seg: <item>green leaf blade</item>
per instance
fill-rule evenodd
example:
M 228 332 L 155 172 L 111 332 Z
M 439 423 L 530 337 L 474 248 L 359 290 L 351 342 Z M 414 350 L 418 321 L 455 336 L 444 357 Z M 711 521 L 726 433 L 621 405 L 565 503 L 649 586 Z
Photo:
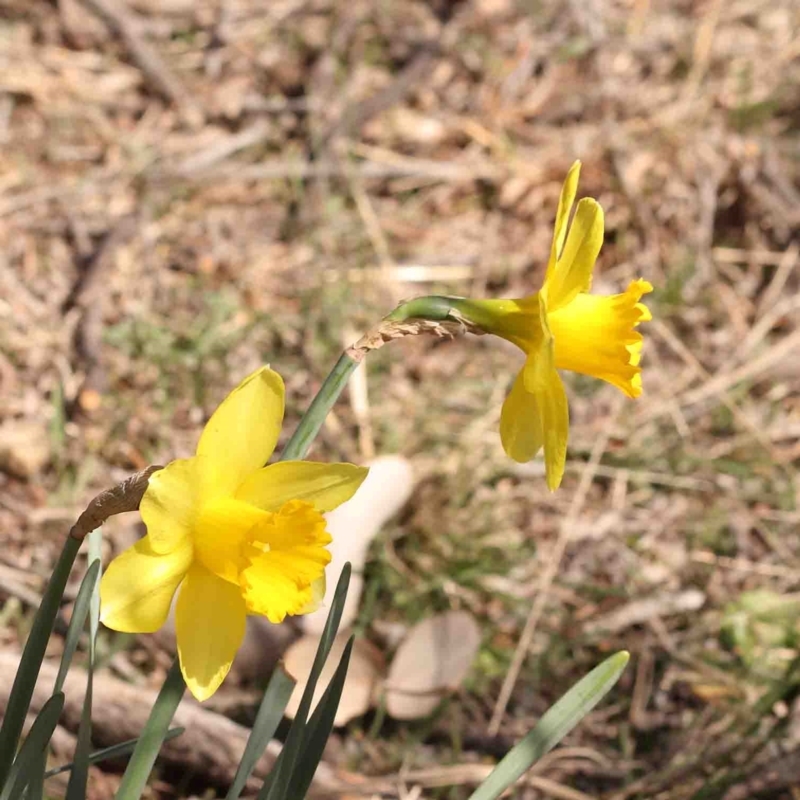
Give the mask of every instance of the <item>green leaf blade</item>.
M 9 771 L 7 780 L 0 795 L 0 800 L 20 800 L 46 752 L 64 705 L 64 693 L 57 693 L 48 699 L 37 716 Z
M 562 739 L 596 706 L 617 682 L 629 660 L 629 652 L 620 651 L 602 662 L 563 695 L 542 717 L 539 722 L 498 764 L 488 777 L 471 796 L 469 800 L 495 800 L 536 762 Z
M 100 561 L 91 563 L 81 583 L 74 605 L 65 640 L 64 649 L 54 687 L 54 693 L 62 691 L 65 679 L 75 653 L 89 613 L 92 595 L 96 587 L 100 571 Z
M 179 660 L 176 658 L 167 675 L 125 771 L 115 798 L 119 800 L 139 800 L 145 787 L 175 712 L 182 698 L 186 688 L 180 668 Z
M 89 763 L 93 765 L 109 759 L 116 758 L 127 755 L 134 750 L 139 740 L 137 737 L 93 752 L 89 757 Z M 70 763 L 58 766 L 46 771 L 43 776 L 46 779 L 65 772 L 72 770 L 74 765 L 71 761 Z M 180 727 L 176 727 L 169 730 L 163 741 L 168 741 L 175 738 L 184 732 L 186 728 Z
M 294 679 L 278 665 L 271 677 L 260 706 L 243 754 L 225 800 L 237 800 L 254 768 L 277 729 L 296 683 Z
M 101 564 L 101 554 L 102 534 L 99 528 L 89 533 L 89 566 L 81 590 L 94 571 L 94 576 L 90 583 L 91 589 L 88 602 L 89 632 L 87 675 L 87 682 L 72 769 L 66 791 L 65 800 L 85 800 L 87 791 L 91 748 L 91 722 L 93 699 L 93 678 L 95 666 L 96 646 L 96 638 L 99 625 L 100 608 L 99 583 Z
M 47 753 L 43 752 L 31 767 L 27 790 L 24 796 L 26 800 L 44 800 L 44 782 L 46 774 L 46 769 Z
M 31 700 L 49 639 L 53 629 L 68 578 L 81 544 L 76 538 L 68 537 L 44 594 L 21 657 L 18 669 L 6 707 L 6 711 L 0 731 L 0 791 L 5 789 Z
M 280 756 L 272 772 L 260 790 L 257 800 L 295 800 L 288 794 L 297 759 L 304 745 L 305 729 L 311 704 L 317 683 L 338 631 L 343 611 L 351 574 L 351 565 L 347 561 L 341 573 L 308 680 L 297 711 Z
M 288 796 L 297 800 L 305 798 L 323 754 L 325 746 L 331 733 L 343 690 L 355 637 L 351 636 L 347 642 L 336 670 L 324 694 L 314 711 L 305 732 L 303 749 L 298 758 L 294 775 L 289 788 Z

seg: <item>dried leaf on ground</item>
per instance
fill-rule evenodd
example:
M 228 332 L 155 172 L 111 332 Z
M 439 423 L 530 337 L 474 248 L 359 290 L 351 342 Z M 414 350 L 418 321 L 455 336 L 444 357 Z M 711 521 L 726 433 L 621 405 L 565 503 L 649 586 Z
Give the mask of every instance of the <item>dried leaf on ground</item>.
M 350 561 L 352 569 L 351 581 L 341 620 L 341 627 L 346 628 L 353 624 L 358 613 L 363 581 L 362 574 L 369 546 L 384 525 L 408 501 L 414 486 L 413 470 L 409 460 L 397 455 L 386 455 L 370 461 L 368 476 L 352 498 L 327 515 L 327 528 L 333 538 L 329 548 L 333 559 L 327 569 L 327 590 L 322 606 L 315 612 L 300 618 L 300 626 L 307 634 L 320 635 L 325 625 L 331 600 L 344 564 Z
M 389 714 L 398 719 L 414 719 L 428 715 L 446 694 L 459 688 L 470 669 L 480 644 L 480 633 L 477 623 L 470 614 L 460 611 L 450 611 L 422 621 L 412 628 L 400 646 L 390 666 L 386 690 L 386 707 Z
M 355 638 L 347 675 L 341 698 L 333 724 L 338 727 L 367 712 L 373 705 L 377 691 L 384 674 L 385 664 L 382 654 L 374 645 L 362 638 Z M 320 641 L 317 636 L 304 636 L 289 647 L 284 657 L 284 667 L 297 682 L 286 709 L 286 714 L 291 720 L 296 715 Z M 345 630 L 337 636 L 321 673 L 312 702 L 311 712 L 319 701 L 334 673 L 351 633 Z

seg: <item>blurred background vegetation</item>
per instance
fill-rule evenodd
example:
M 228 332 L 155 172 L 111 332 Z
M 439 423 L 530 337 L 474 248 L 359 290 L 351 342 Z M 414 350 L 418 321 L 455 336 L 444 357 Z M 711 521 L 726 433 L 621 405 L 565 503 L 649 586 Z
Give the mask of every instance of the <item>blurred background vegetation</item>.
M 370 549 L 358 629 L 381 650 L 434 609 L 467 611 L 481 626 L 481 650 L 461 690 L 424 720 L 400 724 L 375 711 L 339 730 L 326 755 L 331 767 L 362 775 L 375 796 L 463 798 L 467 787 L 435 788 L 437 767 L 486 762 L 506 751 L 558 695 L 611 651 L 629 648 L 633 663 L 614 692 L 516 794 L 533 798 L 800 798 L 800 721 L 797 606 L 800 587 L 800 238 L 800 7 L 792 0 L 463 0 L 274 0 L 0 0 L 0 649 L 15 653 L 68 527 L 93 494 L 142 467 L 191 453 L 204 419 L 245 373 L 267 361 L 287 380 L 287 436 L 341 350 L 401 300 L 423 293 L 521 297 L 541 283 L 561 181 L 575 157 L 584 161 L 580 190 L 605 206 L 607 231 L 594 288 L 609 294 L 639 275 L 656 285 L 645 335 L 644 396 L 634 404 L 599 382 L 568 375 L 572 424 L 567 477 L 557 494 L 547 492 L 540 463 L 517 466 L 503 455 L 497 433 L 500 406 L 522 356 L 490 337 L 404 340 L 376 352 L 324 428 L 311 457 L 365 462 L 377 454 L 400 453 L 412 462 L 417 482 L 412 498 Z M 170 658 L 153 637 L 102 640 L 109 671 L 138 686 L 158 687 Z M 215 711 L 246 723 L 255 706 L 253 681 L 242 675 L 221 689 Z M 168 796 L 219 791 L 214 779 L 171 764 L 153 790 Z M 140 534 L 134 517 L 107 526 L 106 549 L 116 553 Z M 531 649 L 517 676 L 512 662 L 526 621 Z M 111 796 L 117 776 L 94 770 L 96 797 Z M 505 711 L 496 705 L 504 680 L 511 692 Z M 426 783 L 406 776 L 432 767 Z

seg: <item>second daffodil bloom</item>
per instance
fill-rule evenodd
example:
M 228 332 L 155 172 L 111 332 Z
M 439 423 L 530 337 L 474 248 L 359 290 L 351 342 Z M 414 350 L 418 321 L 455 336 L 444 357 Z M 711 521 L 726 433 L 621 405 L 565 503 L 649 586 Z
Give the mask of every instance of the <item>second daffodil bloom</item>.
M 208 699 L 221 684 L 243 639 L 247 614 L 259 614 L 278 624 L 288 615 L 305 614 L 317 608 L 324 593 L 324 574 L 331 557 L 325 546 L 331 542 L 323 514 L 351 498 L 364 479 L 368 470 L 354 465 L 288 461 L 264 466 L 277 444 L 284 412 L 284 384 L 278 373 L 263 367 L 245 379 L 221 404 L 204 428 L 194 457 L 175 461 L 151 475 L 139 509 L 148 534 L 112 562 L 101 581 L 101 619 L 110 629 L 141 634 L 157 630 L 166 620 L 174 594 L 178 591 L 175 619 L 178 652 L 184 680 L 196 699 Z
M 652 284 L 640 278 L 631 282 L 624 293 L 610 296 L 589 295 L 594 266 L 603 242 L 604 222 L 602 207 L 591 197 L 579 200 L 571 226 L 568 222 L 578 186 L 580 162 L 574 163 L 562 187 L 544 286 L 534 295 L 516 300 L 464 300 L 454 305 L 465 318 L 487 332 L 498 335 L 521 347 L 527 358 L 503 406 L 500 425 L 501 440 L 508 455 L 519 463 L 531 460 L 543 447 L 547 482 L 552 491 L 560 485 L 565 467 L 569 420 L 566 392 L 557 370 L 569 370 L 605 380 L 633 399 L 642 393 L 640 361 L 643 337 L 635 328 L 652 315 L 640 301 L 643 295 L 652 291 Z

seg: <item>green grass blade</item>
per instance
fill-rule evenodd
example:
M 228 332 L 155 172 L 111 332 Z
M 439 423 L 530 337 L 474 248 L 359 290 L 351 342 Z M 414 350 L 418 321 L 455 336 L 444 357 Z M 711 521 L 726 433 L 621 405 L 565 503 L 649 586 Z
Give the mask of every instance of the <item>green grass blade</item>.
M 0 795 L 0 800 L 19 800 L 22 796 L 43 756 L 46 752 L 64 705 L 64 693 L 57 693 L 48 699 L 37 716 L 26 739 L 20 749 L 9 772 L 7 780 Z
M 54 693 L 62 691 L 65 679 L 75 653 L 89 613 L 91 598 L 97 584 L 100 570 L 100 561 L 94 561 L 89 567 L 81 583 L 74 605 L 72 614 L 66 635 L 64 649 L 54 687 Z
M 99 579 L 101 560 L 102 533 L 99 528 L 89 534 L 89 550 L 88 554 L 89 566 L 84 583 L 94 569 L 95 575 L 89 599 L 89 631 L 87 677 L 87 682 L 72 769 L 64 800 L 85 800 L 86 796 L 90 763 L 91 739 L 91 721 L 93 697 L 93 678 L 95 666 L 96 642 L 100 612 Z
M 139 800 L 147 782 L 171 721 L 185 691 L 186 687 L 181 672 L 177 656 L 169 671 L 129 762 L 116 795 L 116 800 Z
M 99 750 L 94 752 L 89 755 L 89 764 L 95 764 L 107 760 L 127 755 L 134 750 L 139 738 L 134 738 Z M 50 769 L 44 773 L 44 779 L 69 771 L 73 768 L 73 762 Z M 182 727 L 177 727 L 169 730 L 167 734 L 164 738 L 164 742 L 175 738 L 183 733 L 185 729 Z
M 6 708 L 6 712 L 0 732 L 0 790 L 5 788 L 38 676 L 48 641 L 52 632 L 63 594 L 72 566 L 82 543 L 76 539 L 68 537 L 45 592 L 26 643 Z
M 550 750 L 588 714 L 617 682 L 629 660 L 629 653 L 621 651 L 608 658 L 578 682 L 545 713 L 538 723 L 498 764 L 488 777 L 471 796 L 469 800 L 495 800 L 539 759 Z
M 351 576 L 351 566 L 348 561 L 342 570 L 306 687 L 280 756 L 272 772 L 259 793 L 258 800 L 287 800 L 291 797 L 287 794 L 297 758 L 303 746 L 306 723 L 315 689 L 320 675 L 338 631 Z
M 230 789 L 225 800 L 237 800 L 256 764 L 274 735 L 296 683 L 279 665 L 273 673 L 266 690 Z
M 304 798 L 310 786 L 326 745 L 331 733 L 345 682 L 355 636 L 351 636 L 346 645 L 337 668 L 323 696 L 315 709 L 305 731 L 303 749 L 298 758 L 287 796 L 297 800 Z

